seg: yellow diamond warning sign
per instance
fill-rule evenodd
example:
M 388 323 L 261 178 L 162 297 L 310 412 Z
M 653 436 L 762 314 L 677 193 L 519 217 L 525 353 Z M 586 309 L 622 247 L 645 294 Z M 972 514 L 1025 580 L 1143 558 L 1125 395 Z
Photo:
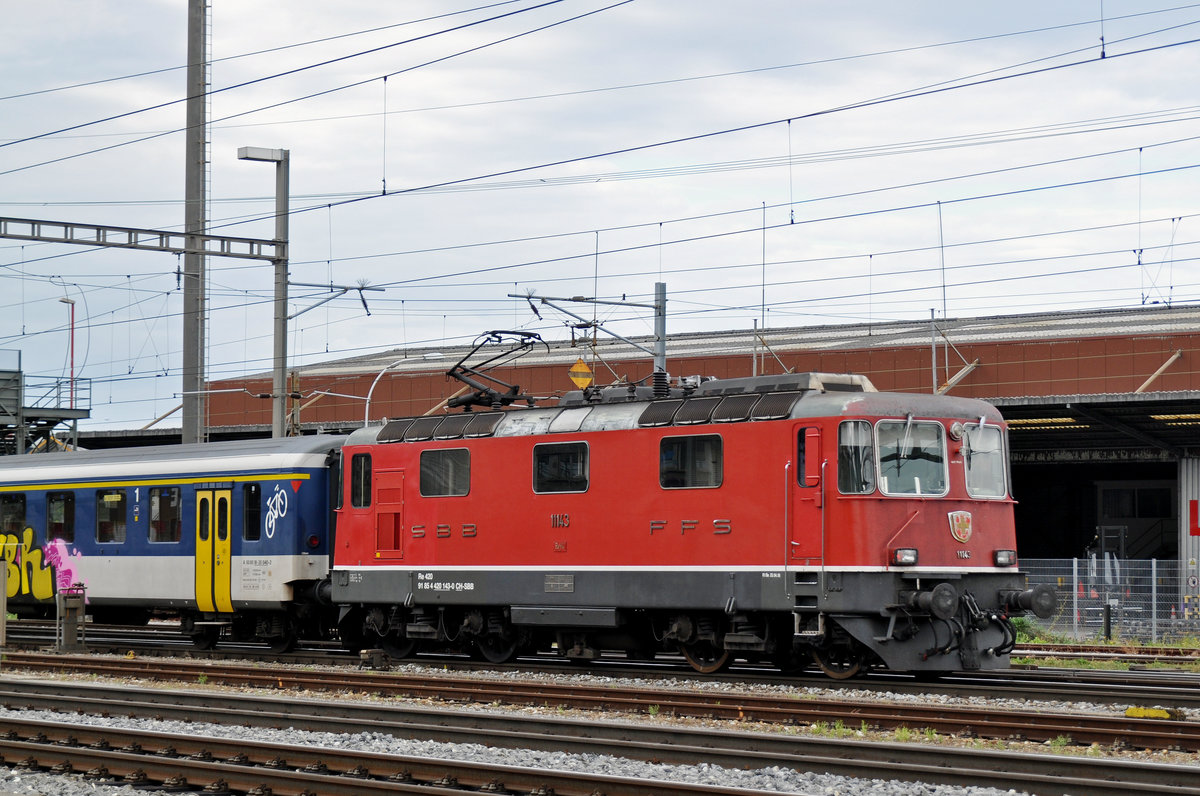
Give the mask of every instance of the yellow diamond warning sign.
M 581 358 L 568 369 L 568 375 L 573 382 L 579 389 L 583 389 L 587 387 L 592 383 L 593 377 L 592 371 L 586 363 Z

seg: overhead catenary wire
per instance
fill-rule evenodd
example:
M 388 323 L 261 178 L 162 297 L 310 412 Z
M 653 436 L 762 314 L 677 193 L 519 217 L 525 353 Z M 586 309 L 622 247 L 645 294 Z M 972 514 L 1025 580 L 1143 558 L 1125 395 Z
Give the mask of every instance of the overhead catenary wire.
M 714 314 L 724 313 L 728 316 L 732 313 L 736 313 L 738 310 L 737 296 L 729 296 L 735 300 L 722 303 L 718 299 L 714 303 L 720 304 L 710 310 Z M 412 305 L 413 306 L 418 308 L 427 307 L 436 307 L 437 305 L 431 297 L 429 305 L 419 298 L 411 297 Z M 487 309 L 481 309 L 490 306 L 485 302 L 476 302 L 470 306 L 469 313 L 489 312 Z M 683 308 L 683 302 L 686 302 L 692 299 L 699 300 L 703 300 L 712 296 L 714 294 L 696 294 L 695 296 L 683 297 L 680 298 L 681 303 L 679 306 Z M 881 308 L 885 303 L 889 303 L 894 297 L 889 297 L 885 300 L 881 298 L 880 304 Z M 789 312 L 794 308 L 781 308 L 783 307 L 777 309 L 781 314 L 785 312 Z M 605 268 L 606 272 L 603 277 L 606 281 L 610 276 L 609 269 Z M 1088 249 L 1089 252 L 1094 250 L 1098 251 L 1103 247 L 1096 246 Z M 838 291 L 840 293 L 850 294 L 852 291 L 848 290 Z M 232 283 L 236 281 L 232 278 L 223 280 Z M 628 273 L 636 273 L 636 269 L 628 269 Z M 847 282 L 845 287 L 849 288 L 853 285 L 851 282 Z M 335 351 L 340 350 L 335 346 L 330 346 L 331 349 Z M 658 250 L 659 255 L 661 256 L 663 249 L 661 246 Z M 432 249 L 434 251 L 441 251 L 440 246 Z M 463 277 L 458 280 L 466 279 L 474 279 L 474 277 Z M 484 281 L 479 279 L 478 284 L 488 284 Z M 411 288 L 406 289 L 406 295 L 408 291 L 417 287 L 416 285 Z M 460 313 L 458 317 L 463 317 L 467 313 Z M 1048 271 L 1051 269 L 1043 267 L 1042 271 Z M 1181 263 L 1186 261 L 1186 257 L 1180 260 Z M 102 279 L 96 279 L 97 284 L 102 281 Z M 852 300 L 846 304 L 847 308 L 852 302 Z M 802 312 L 806 308 L 797 308 Z M 474 299 L 468 298 L 467 301 L 474 301 Z M 904 294 L 900 294 L 899 298 L 903 298 Z M 789 207 L 794 202 L 788 202 Z M 444 310 L 438 310 L 444 315 Z M 900 204 L 897 202 L 893 202 L 890 204 Z M 147 309 L 149 310 L 151 305 L 147 305 Z M 1182 210 L 1186 210 L 1188 208 L 1179 208 Z M 693 309 L 690 305 L 687 309 Z M 1181 254 L 1186 254 L 1186 252 L 1181 252 Z M 436 310 L 430 310 L 431 313 Z M 815 206 L 809 205 L 810 208 Z M 327 207 L 329 203 L 325 203 Z M 1184 246 L 1188 244 L 1180 244 Z M 332 256 L 328 259 L 332 260 Z M 339 259 L 339 263 L 343 261 Z M 418 312 L 422 311 L 419 308 L 418 311 Z M 976 258 L 979 259 L 986 259 L 984 258 Z M 1048 264 L 1047 262 L 1042 265 Z M 1047 179 L 1045 182 L 1049 182 Z M 674 261 L 676 258 L 672 258 Z
M 383 31 L 513 4 L 523 0 L 501 0 L 501 1 L 471 8 L 434 15 L 412 20 L 353 31 L 234 55 L 208 59 L 210 64 L 226 63 L 246 58 L 275 53 Z M 186 69 L 188 64 L 178 65 L 123 75 L 78 82 L 71 84 L 23 92 L 0 97 L 0 102 L 66 91 L 151 76 Z M 1076 23 L 1081 25 L 1091 23 Z
M 215 124 L 232 119 L 320 97 L 375 82 L 382 77 L 391 77 L 512 41 L 519 38 L 537 33 L 631 3 L 635 0 L 619 0 L 610 5 L 565 19 L 560 20 L 463 50 L 410 67 L 316 92 L 311 93 L 241 112 L 227 115 L 211 122 Z M 151 140 L 186 130 L 186 127 L 160 133 L 151 134 L 137 139 L 51 159 L 6 170 L 0 172 L 0 176 L 16 173 L 43 166 L 62 162 Z M 259 78 L 219 90 L 230 90 L 284 75 L 291 75 L 297 72 L 363 54 L 359 53 L 317 64 L 302 67 L 265 78 Z M 110 121 L 133 114 L 168 106 L 186 101 L 186 97 L 137 111 L 131 112 L 84 124 L 95 124 L 104 121 Z M 495 17 L 499 18 L 566 1 L 564 0 L 546 0 L 542 4 L 526 9 Z M 0 144 L 0 148 L 44 137 L 54 133 L 47 133 Z M 481 24 L 489 19 L 464 25 L 459 28 Z M 79 128 L 77 126 L 57 131 L 62 132 Z M 401 42 L 387 47 L 411 42 Z

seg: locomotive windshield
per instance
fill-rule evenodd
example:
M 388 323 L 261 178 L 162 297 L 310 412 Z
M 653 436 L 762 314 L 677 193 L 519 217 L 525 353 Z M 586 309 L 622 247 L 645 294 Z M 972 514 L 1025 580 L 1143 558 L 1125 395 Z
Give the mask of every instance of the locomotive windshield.
M 1005 471 L 1002 431 L 999 427 L 975 424 L 966 426 L 964 430 L 963 456 L 966 470 L 968 495 L 978 498 L 1001 498 L 1005 496 Z
M 947 491 L 946 453 L 944 430 L 941 423 L 914 421 L 911 417 L 903 421 L 885 420 L 877 424 L 881 489 L 886 494 L 923 495 L 941 495 Z

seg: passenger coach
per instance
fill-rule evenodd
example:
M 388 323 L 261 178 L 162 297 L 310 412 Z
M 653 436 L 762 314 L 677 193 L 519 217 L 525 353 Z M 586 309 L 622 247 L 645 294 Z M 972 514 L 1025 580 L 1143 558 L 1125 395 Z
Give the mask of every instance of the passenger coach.
M 328 636 L 316 599 L 317 585 L 328 578 L 331 505 L 340 437 L 311 436 L 278 440 L 259 440 L 69 453 L 0 457 L 0 522 L 11 609 L 25 615 L 53 615 L 55 591 L 80 582 L 85 588 L 89 611 L 100 621 L 143 622 L 158 609 L 181 615 L 185 632 L 200 646 L 211 646 L 221 637 L 263 640 L 282 650 L 300 635 Z

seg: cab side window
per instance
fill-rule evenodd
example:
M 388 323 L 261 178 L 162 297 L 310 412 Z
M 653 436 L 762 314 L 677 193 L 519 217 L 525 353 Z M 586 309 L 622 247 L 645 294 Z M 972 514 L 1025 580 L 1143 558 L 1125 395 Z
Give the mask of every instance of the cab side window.
M 872 427 L 867 421 L 853 420 L 842 422 L 839 427 L 838 440 L 838 490 L 844 494 L 869 494 L 875 491 L 875 459 Z
M 533 485 L 535 493 L 563 493 L 588 491 L 589 481 L 588 445 L 578 441 L 575 443 L 557 443 L 534 445 L 534 468 Z
M 425 496 L 466 496 L 470 488 L 470 451 L 464 448 L 458 449 L 432 450 L 422 451 L 420 455 L 420 495 Z
M 357 453 L 352 456 L 351 463 L 351 491 L 350 498 L 352 507 L 359 508 L 370 506 L 372 490 L 371 475 L 372 475 L 370 454 L 364 453 Z
M 717 435 L 698 435 L 700 436 L 666 437 L 660 441 L 660 465 L 659 470 L 660 486 L 664 488 L 713 488 L 721 486 L 723 479 L 723 451 L 722 438 Z

